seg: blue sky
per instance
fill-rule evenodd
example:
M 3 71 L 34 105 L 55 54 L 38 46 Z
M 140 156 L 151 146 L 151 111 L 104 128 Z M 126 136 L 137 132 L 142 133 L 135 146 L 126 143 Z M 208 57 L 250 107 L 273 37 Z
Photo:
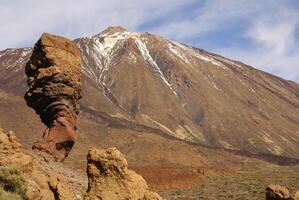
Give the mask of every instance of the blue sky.
M 151 32 L 181 42 L 223 55 L 230 58 L 238 60 L 262 70 L 269 72 L 287 79 L 299 82 L 299 0 L 293 0 L 141 0 L 40 0 L 0 0 L 0 18 L 1 22 L 0 35 L 0 49 L 15 47 L 25 47 L 32 46 L 42 32 L 49 32 L 65 36 L 73 39 L 84 36 L 89 36 L 100 32 L 108 26 L 115 25 L 120 25 L 131 31 Z

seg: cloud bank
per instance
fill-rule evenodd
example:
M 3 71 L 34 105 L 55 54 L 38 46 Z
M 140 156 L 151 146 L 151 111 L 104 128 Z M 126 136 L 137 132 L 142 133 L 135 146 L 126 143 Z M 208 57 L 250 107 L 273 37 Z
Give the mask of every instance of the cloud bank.
M 286 0 L 282 1 L 270 0 L 193 0 L 142 0 L 130 0 L 126 1 L 116 0 L 53 0 L 49 1 L 41 0 L 14 0 L 1 0 L 0 13 L 1 24 L 0 35 L 0 48 L 32 46 L 42 32 L 49 32 L 65 36 L 74 39 L 79 37 L 93 35 L 112 25 L 121 25 L 131 31 L 145 31 L 152 32 L 157 34 L 229 57 L 282 77 L 299 82 L 299 4 L 297 0 Z

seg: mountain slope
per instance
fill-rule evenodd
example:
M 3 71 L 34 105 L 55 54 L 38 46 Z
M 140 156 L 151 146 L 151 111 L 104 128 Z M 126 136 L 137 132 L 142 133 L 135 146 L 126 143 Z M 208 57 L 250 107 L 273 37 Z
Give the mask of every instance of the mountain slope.
M 79 38 L 74 41 L 82 52 L 83 68 L 83 99 L 81 103 L 84 112 L 92 116 L 101 115 L 114 120 L 119 127 L 124 121 L 132 127 L 145 127 L 165 136 L 177 138 L 181 140 L 210 147 L 262 154 L 277 155 L 288 157 L 299 158 L 298 154 L 299 148 L 299 87 L 296 83 L 284 80 L 241 63 L 195 48 L 162 38 L 158 36 L 146 33 L 131 33 L 120 27 L 110 27 L 100 33 L 91 37 Z M 15 95 L 23 95 L 26 87 L 23 67 L 29 58 L 31 49 L 8 49 L 0 52 L 0 88 Z

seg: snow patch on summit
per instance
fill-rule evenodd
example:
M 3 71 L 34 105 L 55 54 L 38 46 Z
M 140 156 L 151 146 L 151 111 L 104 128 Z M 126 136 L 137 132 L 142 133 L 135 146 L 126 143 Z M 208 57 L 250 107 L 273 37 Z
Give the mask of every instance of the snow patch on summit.
M 225 66 L 220 62 L 219 62 L 212 57 L 208 56 L 209 55 L 202 54 L 189 47 L 183 45 L 177 42 L 173 41 L 170 42 L 175 46 L 175 50 L 172 46 L 170 50 L 175 54 L 182 59 L 183 59 L 184 62 L 189 63 L 187 56 L 184 55 L 184 53 L 200 59 L 208 63 L 210 62 L 211 63 L 215 65 L 223 68 L 224 70 L 225 68 Z
M 150 54 L 145 44 L 137 37 L 133 37 L 135 40 L 136 44 L 144 59 L 144 60 L 152 66 L 154 71 L 158 73 L 163 81 L 172 91 L 175 95 L 176 97 L 177 95 L 176 91 L 172 88 L 171 84 L 167 81 L 163 73 L 160 69 L 157 64 L 153 59 Z
M 27 60 L 29 57 L 32 51 L 32 48 L 23 48 L 21 49 L 10 49 L 4 50 L 0 55 L 0 59 L 2 56 L 6 56 L 10 59 L 6 60 L 7 63 L 11 63 L 5 67 L 6 70 L 10 70 L 12 69 L 16 72 L 17 72 L 23 69 L 24 65 L 23 67 L 24 60 Z M 16 60 L 15 57 L 17 56 L 18 56 Z
M 112 65 L 113 59 L 115 56 L 115 48 L 119 43 L 125 39 L 129 32 L 125 31 L 120 31 L 122 32 L 118 32 L 108 35 L 110 34 L 105 33 L 87 38 L 82 47 L 79 43 L 78 46 L 82 51 L 84 48 L 87 55 L 83 54 L 82 59 L 86 65 L 83 68 L 83 72 L 89 77 L 95 80 L 99 85 L 104 84 L 102 78 L 105 72 L 109 70 Z M 90 56 L 93 59 L 89 59 Z
M 171 54 L 173 54 L 179 58 L 180 58 L 180 60 L 192 67 L 193 66 L 189 61 L 189 59 L 183 54 L 185 53 L 180 52 L 180 51 L 177 47 L 177 46 L 172 43 L 168 43 L 169 50 L 173 53 Z
M 125 31 L 123 32 L 117 32 L 111 35 L 104 34 L 93 38 L 95 42 L 97 45 L 98 51 L 102 53 L 103 56 L 105 56 L 109 55 L 114 47 L 120 40 L 124 40 L 129 33 L 130 32 Z
M 21 54 L 22 59 L 23 58 L 29 55 L 32 51 L 32 49 L 30 48 L 25 48 L 23 52 Z
M 171 84 L 167 81 L 163 73 L 153 58 L 152 58 L 146 45 L 147 45 L 148 41 L 142 41 L 141 36 L 142 34 L 134 32 L 120 31 L 121 32 L 116 32 L 112 34 L 105 33 L 87 38 L 88 42 L 85 43 L 85 50 L 87 54 L 82 57 L 83 61 L 87 64 L 84 68 L 85 73 L 91 78 L 95 79 L 98 84 L 102 86 L 106 86 L 105 81 L 103 78 L 111 66 L 113 66 L 113 61 L 116 55 L 118 48 L 119 44 L 127 39 L 132 38 L 136 44 L 138 48 L 146 63 L 148 63 L 152 68 L 159 76 L 166 85 L 170 88 L 173 93 L 177 96 L 176 91 L 172 88 Z M 129 55 L 131 62 L 135 63 L 138 61 L 132 51 Z M 88 57 L 91 56 L 95 66 L 90 66 L 89 61 L 90 59 L 84 57 Z M 91 46 L 87 43 L 92 42 Z M 89 67 L 91 69 L 85 69 Z M 90 46 L 90 49 L 87 47 Z M 108 87 L 105 88 L 109 89 Z

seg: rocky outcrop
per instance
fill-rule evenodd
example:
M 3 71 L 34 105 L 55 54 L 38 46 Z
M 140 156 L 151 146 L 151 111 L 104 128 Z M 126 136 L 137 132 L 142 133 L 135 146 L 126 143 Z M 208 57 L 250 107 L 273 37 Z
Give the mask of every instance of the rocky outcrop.
M 156 193 L 149 191 L 148 187 L 144 179 L 133 171 L 128 169 L 128 164 L 123 154 L 115 148 L 111 148 L 100 150 L 93 148 L 89 152 L 87 158 L 87 166 L 88 184 L 88 188 L 84 199 L 87 200 L 121 200 L 125 199 L 136 200 L 162 200 L 162 198 Z
M 48 152 L 57 160 L 61 161 L 65 159 L 69 153 L 75 141 L 76 136 L 75 132 L 76 128 L 76 119 L 79 112 L 79 103 L 78 101 L 81 97 L 81 61 L 80 52 L 74 44 L 69 40 L 62 37 L 44 33 L 35 45 L 34 49 L 29 61 L 26 65 L 25 71 L 28 78 L 27 83 L 30 89 L 25 93 L 25 98 L 27 105 L 33 108 L 40 117 L 42 121 L 47 127 L 43 134 L 43 138 L 34 144 L 33 148 L 36 149 Z
M 4 133 L 2 129 L 0 129 L 0 167 L 12 167 L 16 170 L 19 171 L 26 182 L 25 189 L 26 187 L 26 199 L 31 200 L 63 200 L 74 199 L 73 195 L 70 191 L 68 182 L 65 179 L 63 175 L 52 172 L 49 173 L 41 169 L 38 164 L 31 155 L 24 153 L 20 144 L 16 140 L 15 134 L 11 131 L 8 133 Z
M 270 184 L 266 189 L 266 200 L 292 200 L 294 199 L 290 197 L 289 190 L 285 187 L 283 186 Z
M 70 170 L 69 168 L 63 169 L 59 169 L 61 166 L 56 165 L 52 166 L 51 163 L 63 165 L 52 160 L 46 160 L 50 157 L 44 157 L 43 151 L 36 154 L 25 153 L 21 146 L 17 141 L 13 132 L 5 133 L 0 129 L 0 167 L 5 166 L 13 166 L 20 172 L 26 183 L 26 199 L 31 200 L 77 200 L 82 199 L 83 194 L 85 193 L 84 200 L 122 200 L 126 199 L 131 200 L 163 200 L 158 194 L 150 191 L 145 180 L 139 175 L 133 171 L 128 169 L 128 164 L 124 155 L 115 148 L 111 148 L 100 150 L 92 148 L 87 155 L 87 164 L 88 188 L 86 192 L 82 191 L 82 187 L 78 187 L 78 183 L 73 183 L 74 179 L 70 178 L 72 173 L 65 174 L 60 172 L 65 172 Z M 73 177 L 81 174 L 72 175 Z
M 21 150 L 21 145 L 16 141 L 16 137 L 14 133 L 14 132 L 11 131 L 5 134 L 1 128 L 0 129 L 0 166 L 5 166 L 13 164 L 16 167 L 21 170 L 26 172 L 31 171 L 32 171 L 33 167 L 33 160 L 31 156 L 24 154 Z
M 49 173 L 49 181 L 48 181 L 50 189 L 51 189 L 54 194 L 55 198 L 61 200 L 73 200 L 72 196 L 73 196 L 68 186 L 68 185 L 67 181 L 66 181 L 64 176 L 60 175 L 58 175 L 55 173 Z

